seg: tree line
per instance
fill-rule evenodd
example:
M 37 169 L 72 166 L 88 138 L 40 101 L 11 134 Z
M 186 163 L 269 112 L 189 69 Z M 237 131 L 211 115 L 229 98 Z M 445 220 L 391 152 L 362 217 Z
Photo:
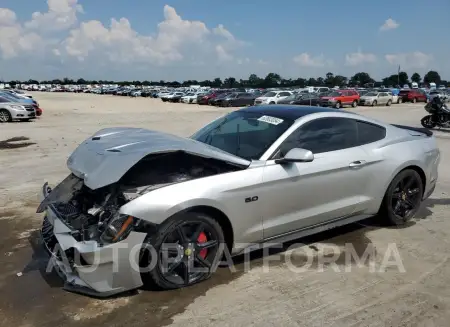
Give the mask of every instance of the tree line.
M 31 79 L 27 81 L 10 81 L 9 85 L 24 84 L 41 84 L 64 85 L 110 84 L 118 84 L 124 86 L 132 85 L 139 86 L 164 86 L 177 87 L 195 85 L 207 86 L 217 88 L 233 88 L 244 87 L 255 88 L 288 87 L 323 86 L 331 87 L 353 86 L 370 86 L 400 87 L 411 82 L 428 85 L 434 83 L 447 86 L 450 82 L 442 79 L 437 71 L 429 71 L 423 77 L 416 72 L 412 74 L 410 78 L 406 72 L 402 71 L 398 74 L 394 74 L 386 77 L 379 81 L 375 81 L 367 72 L 359 72 L 349 78 L 341 75 L 335 75 L 329 71 L 324 77 L 310 78 L 291 78 L 287 79 L 282 77 L 276 73 L 269 73 L 264 77 L 260 77 L 255 74 L 251 74 L 247 79 L 237 79 L 233 77 L 229 77 L 224 79 L 218 78 L 200 81 L 196 80 L 174 81 L 122 81 L 100 80 L 73 79 L 67 78 L 44 81 L 39 81 Z

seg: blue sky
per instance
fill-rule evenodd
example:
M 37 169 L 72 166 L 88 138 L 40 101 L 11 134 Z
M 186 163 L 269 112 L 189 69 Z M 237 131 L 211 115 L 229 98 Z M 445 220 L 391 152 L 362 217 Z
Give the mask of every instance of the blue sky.
M 180 80 L 235 76 L 243 79 L 251 73 L 262 75 L 272 72 L 280 73 L 284 77 L 312 77 L 323 76 L 328 72 L 350 76 L 359 71 L 366 71 L 377 79 L 396 73 L 398 65 L 410 74 L 417 71 L 422 75 L 431 69 L 436 70 L 446 79 L 450 79 L 450 45 L 447 41 L 450 28 L 450 0 L 418 1 L 381 1 L 373 2 L 348 0 L 336 1 L 253 1 L 177 0 L 173 1 L 145 0 L 112 1 L 103 0 L 0 0 L 0 79 L 35 78 L 40 79 L 70 77 L 81 77 L 99 79 L 121 79 Z M 388 21 L 388 28 L 379 29 Z

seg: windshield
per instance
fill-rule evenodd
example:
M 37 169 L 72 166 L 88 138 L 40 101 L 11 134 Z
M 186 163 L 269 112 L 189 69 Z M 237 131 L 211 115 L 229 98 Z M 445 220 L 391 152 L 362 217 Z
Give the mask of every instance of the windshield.
M 298 94 L 293 94 L 289 96 L 288 96 L 283 100 L 285 101 L 294 101 L 298 96 Z
M 370 97 L 373 97 L 378 95 L 378 93 L 374 92 L 368 92 L 363 95 Z
M 341 93 L 339 92 L 334 91 L 326 95 L 327 96 L 333 97 L 337 97 L 341 96 Z
M 5 92 L 1 92 L 0 95 L 1 96 L 7 99 L 12 101 L 13 102 L 18 102 L 18 101 L 20 98 L 10 93 Z
M 210 123 L 191 136 L 192 139 L 211 145 L 229 153 L 248 160 L 258 160 L 271 145 L 292 125 L 293 121 L 264 115 L 259 113 L 240 111 L 235 111 Z
M 263 97 L 273 97 L 277 95 L 277 93 L 273 92 L 268 92 L 264 94 Z

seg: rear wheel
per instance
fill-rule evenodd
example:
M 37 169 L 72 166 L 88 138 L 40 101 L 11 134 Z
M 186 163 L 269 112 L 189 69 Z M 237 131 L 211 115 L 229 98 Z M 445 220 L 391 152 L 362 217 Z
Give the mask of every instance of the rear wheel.
M 275 102 L 271 101 L 273 102 L 268 103 L 271 105 L 275 104 Z
M 433 121 L 432 116 L 433 115 L 427 115 L 421 119 L 421 125 L 426 128 L 431 129 L 435 127 L 436 127 L 436 123 Z
M 358 104 L 356 100 L 355 99 L 352 103 L 352 107 L 354 108 L 357 107 L 357 103 Z
M 385 105 L 390 106 L 391 106 L 392 102 L 391 100 L 388 100 L 387 104 Z
M 377 102 L 375 99 L 372 103 L 372 106 L 377 106 Z
M 189 286 L 207 279 L 212 275 L 219 252 L 219 245 L 225 244 L 223 231 L 217 221 L 211 217 L 201 213 L 188 213 L 174 217 L 163 223 L 157 232 L 151 236 L 148 244 L 154 249 L 153 254 L 158 256 L 154 259 L 156 264 L 148 273 L 153 283 L 158 287 L 162 289 L 174 289 Z M 141 266 L 147 267 L 150 263 L 151 257 L 146 253 L 141 260 Z
M 341 102 L 339 101 L 335 104 L 335 108 L 338 109 L 342 108 L 341 107 Z
M 1 109 L 0 112 L 0 123 L 10 122 L 12 119 L 11 115 L 8 110 L 4 109 Z
M 380 209 L 382 216 L 386 222 L 392 225 L 402 225 L 406 223 L 411 219 L 412 219 L 419 209 L 423 193 L 423 184 L 420 175 L 415 170 L 407 169 L 400 172 L 393 180 L 389 186 L 384 197 L 381 210 Z

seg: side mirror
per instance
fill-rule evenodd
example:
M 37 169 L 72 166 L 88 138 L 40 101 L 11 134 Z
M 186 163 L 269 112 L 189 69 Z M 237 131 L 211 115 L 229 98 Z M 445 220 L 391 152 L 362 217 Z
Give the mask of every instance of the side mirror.
M 314 159 L 314 154 L 309 150 L 298 148 L 294 148 L 290 150 L 289 150 L 287 154 L 282 158 L 278 159 L 275 160 L 275 163 L 280 164 L 286 163 L 305 162 L 312 162 Z

